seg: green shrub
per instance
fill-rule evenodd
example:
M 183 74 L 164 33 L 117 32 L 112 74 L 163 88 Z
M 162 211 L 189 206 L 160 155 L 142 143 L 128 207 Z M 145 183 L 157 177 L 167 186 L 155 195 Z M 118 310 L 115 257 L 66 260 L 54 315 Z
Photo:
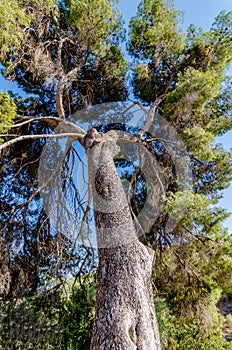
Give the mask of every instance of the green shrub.
M 229 328 L 232 328 L 232 315 L 230 314 L 229 313 L 226 317 L 226 320 Z
M 89 279 L 85 279 L 83 285 L 77 284 L 69 298 L 64 301 L 60 316 L 61 316 L 62 340 L 62 350 L 89 350 L 90 346 L 91 336 L 94 318 L 95 297 L 96 291 L 93 278 L 92 277 Z
M 168 303 L 162 298 L 156 298 L 155 302 L 156 310 L 160 333 L 162 348 L 162 350 L 232 350 L 232 343 L 227 343 L 223 337 L 221 329 L 222 323 L 222 319 L 219 315 L 215 304 L 213 306 L 213 300 L 208 309 L 205 309 L 205 315 L 201 315 L 201 319 L 197 314 L 186 317 L 179 316 L 173 313 Z M 206 325 L 202 322 L 208 323 Z

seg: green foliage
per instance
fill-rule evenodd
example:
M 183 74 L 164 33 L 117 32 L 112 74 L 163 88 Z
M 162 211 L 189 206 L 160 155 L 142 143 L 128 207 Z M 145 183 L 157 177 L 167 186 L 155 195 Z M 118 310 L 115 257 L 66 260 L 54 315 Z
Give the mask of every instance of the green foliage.
M 149 77 L 149 68 L 147 64 L 143 63 L 141 64 L 140 64 L 133 68 L 133 69 L 137 75 L 138 78 L 142 80 L 150 78 Z
M 32 8 L 28 11 L 25 5 L 29 6 L 29 3 L 26 1 L 12 0 L 13 1 L 2 0 L 0 3 L 0 59 L 4 61 L 13 48 L 15 52 L 20 49 L 21 41 L 25 34 L 25 28 L 30 26 L 30 25 L 35 18 L 34 12 Z M 33 2 L 33 6 L 38 6 L 39 10 L 45 13 L 45 14 L 49 14 L 53 12 L 57 14 L 57 8 L 54 0 L 43 0 L 41 1 L 37 0 Z
M 34 0 L 33 3 L 35 5 L 39 7 L 41 11 L 43 11 L 46 15 L 50 15 L 51 13 L 56 14 L 54 13 L 58 14 L 58 7 L 57 9 L 58 2 L 53 0 Z M 28 4 L 28 1 L 24 1 L 23 0 L 22 5 L 24 5 L 24 6 Z
M 11 302 L 0 302 L 0 350 L 5 349 L 13 349 L 18 350 L 33 349 L 53 350 L 57 349 L 70 350 L 88 350 L 90 346 L 91 335 L 94 317 L 95 297 L 96 292 L 94 275 L 85 275 L 81 280 L 81 285 L 78 281 L 74 286 L 72 281 L 65 285 L 65 288 L 55 288 L 55 290 L 37 292 L 34 296 L 26 298 L 22 300 L 18 300 L 16 305 L 11 304 Z
M 195 193 L 190 190 L 186 190 L 182 191 L 179 191 L 175 193 L 170 193 L 170 197 L 168 199 L 166 203 L 167 207 L 167 210 L 173 218 L 175 218 L 176 222 L 191 229 L 194 227 L 194 223 L 199 224 L 199 218 L 203 217 L 210 214 L 212 210 L 208 207 L 212 202 L 203 195 L 201 194 Z M 182 215 L 184 211 L 185 215 Z M 198 209 L 196 212 L 196 207 Z
M 189 318 L 175 315 L 172 310 L 172 309 L 166 300 L 162 298 L 156 298 L 155 303 L 160 333 L 162 348 L 164 350 L 183 350 L 187 349 L 190 350 L 194 349 L 199 350 L 216 350 L 231 349 L 231 346 L 223 339 L 221 329 L 222 321 L 215 306 L 217 299 L 209 301 L 207 305 L 204 305 L 204 308 L 207 307 L 207 314 L 201 315 L 202 319 L 197 318 L 192 314 Z
M 231 327 L 232 329 L 232 314 L 228 314 L 226 318 L 227 323 L 230 329 Z
M 216 156 L 214 154 L 213 150 L 211 149 L 211 145 L 214 139 L 214 135 L 202 128 L 196 126 L 196 127 L 185 129 L 183 132 L 183 136 L 189 149 L 194 155 L 196 157 L 205 161 L 210 161 L 214 160 Z
M 124 40 L 124 31 L 122 28 L 122 19 L 119 10 L 116 8 L 117 0 L 90 0 L 86 1 L 76 0 L 68 0 L 64 2 L 67 9 L 66 18 L 67 23 L 74 32 L 78 33 L 78 39 L 80 42 L 83 50 L 89 51 L 93 61 L 94 56 L 105 58 L 105 65 L 108 75 L 117 78 L 124 76 L 127 72 L 127 62 L 118 46 L 119 41 L 123 38 Z M 113 63 L 109 67 L 109 62 Z
M 200 282 L 201 276 L 194 275 L 195 266 L 190 263 L 187 259 L 181 262 L 184 268 L 172 259 L 167 262 L 165 257 L 164 259 L 166 268 L 161 272 L 166 274 L 157 278 L 158 272 L 155 278 L 155 282 L 159 286 L 159 278 L 163 279 L 160 284 L 167 283 L 166 287 L 162 289 L 161 294 L 163 299 L 157 298 L 156 303 L 157 316 L 159 324 L 163 349 L 227 349 L 231 349 L 223 338 L 221 327 L 223 318 L 219 315 L 216 305 L 220 295 L 220 289 L 217 289 L 217 276 L 210 271 L 210 275 L 208 277 L 209 267 L 208 263 L 209 256 L 206 252 L 206 259 L 202 254 L 198 262 L 199 266 L 201 265 L 199 273 L 203 273 L 205 280 Z
M 150 58 L 154 59 L 156 56 L 160 59 L 166 56 L 170 56 L 181 53 L 184 45 L 183 38 L 184 38 L 178 25 L 178 18 L 180 14 L 173 6 L 173 1 L 151 0 L 144 0 L 140 2 L 136 16 L 131 19 L 130 24 L 130 43 L 129 48 L 130 52 L 138 58 L 146 59 Z
M 39 349 L 48 350 L 56 349 L 60 346 L 62 331 L 59 324 L 59 315 L 60 307 L 59 294 L 56 292 L 39 292 L 35 295 L 24 299 L 19 299 L 16 303 L 12 302 L 7 302 L 1 301 L 0 308 L 0 349 L 31 350 L 41 350 Z
M 212 100 L 219 95 L 220 84 L 221 84 L 224 77 L 213 71 L 202 72 L 191 67 L 187 67 L 185 71 L 177 75 L 178 81 L 176 85 L 174 90 L 168 93 L 166 100 L 165 106 L 165 110 L 164 114 L 167 119 L 175 119 L 184 115 L 186 115 L 186 124 L 188 124 L 190 118 L 192 124 L 196 123 L 201 125 L 205 122 L 204 115 L 204 110 L 207 102 Z
M 232 284 L 230 272 L 232 267 L 232 261 L 231 236 L 227 235 L 226 230 L 223 234 L 220 230 L 220 226 L 215 223 L 215 226 L 211 228 L 212 239 L 206 237 L 202 234 L 196 234 L 196 238 L 188 242 L 182 243 L 166 249 L 163 253 L 162 259 L 158 259 L 155 268 L 155 279 L 157 286 L 161 293 L 172 304 L 173 308 L 176 312 L 189 314 L 194 307 L 195 303 L 203 296 L 208 296 L 216 291 L 225 290 L 230 294 L 232 290 Z
M 80 1 L 76 0 L 64 1 L 45 0 L 32 2 L 15 0 L 10 6 L 16 5 L 8 14 L 7 7 L 0 8 L 0 16 L 2 16 L 3 25 L 0 31 L 0 38 L 4 44 L 0 50 L 0 59 L 6 68 L 4 74 L 11 80 L 16 79 L 28 93 L 40 94 L 40 101 L 39 105 L 43 104 L 42 95 L 46 106 L 48 100 L 57 102 L 56 93 L 59 81 L 63 81 L 62 90 L 70 95 L 67 99 L 62 93 L 64 109 L 68 113 L 76 111 L 78 104 L 94 103 L 126 97 L 124 78 L 127 71 L 127 62 L 121 52 L 118 45 L 124 34 L 121 24 L 122 22 L 120 12 L 115 8 L 116 1 L 100 0 Z M 31 98 L 31 106 L 36 102 Z M 44 114 L 52 115 L 51 110 Z M 52 101 L 50 108 L 55 105 Z M 8 26 L 8 22 L 12 23 L 12 26 Z M 10 40 L 4 38 L 9 35 Z
M 63 302 L 61 314 L 62 340 L 62 345 L 61 349 L 66 350 L 78 350 L 80 349 L 87 350 L 90 348 L 90 344 L 94 317 L 95 301 L 95 297 L 96 291 L 95 284 L 93 276 L 85 276 L 82 282 L 82 285 L 78 284 L 74 287 L 73 291 L 69 297 Z
M 21 8 L 18 0 L 7 1 L 2 0 L 0 3 L 0 59 L 5 58 L 7 53 L 11 50 L 12 46 L 15 47 L 20 47 L 20 41 L 23 35 L 22 30 L 21 31 L 22 26 L 29 26 L 30 20 L 27 15 L 25 9 Z M 17 18 L 17 21 L 14 20 Z
M 177 63 L 184 48 L 184 37 L 178 25 L 178 20 L 181 14 L 173 7 L 173 1 L 151 0 L 145 0 L 140 2 L 136 16 L 131 19 L 130 24 L 130 40 L 128 46 L 129 52 L 135 57 L 134 68 L 134 76 L 133 83 L 135 95 L 144 101 L 150 103 L 157 97 L 163 93 L 172 75 L 172 71 Z
M 230 77 L 226 77 L 223 82 L 219 95 L 211 101 L 212 102 L 207 103 L 206 110 L 208 115 L 210 115 L 210 120 L 208 120 L 208 124 L 207 129 L 216 136 L 221 135 L 232 128 L 232 107 L 231 90 L 232 82 Z
M 84 41 L 84 45 L 87 50 L 91 48 L 92 53 L 98 55 L 100 54 L 103 55 L 107 53 L 110 45 L 109 41 L 109 37 L 113 34 L 116 38 L 119 33 L 119 26 L 118 26 L 120 18 L 119 11 L 115 9 L 113 5 L 117 1 L 99 0 L 90 0 L 86 1 L 78 0 L 68 0 L 64 2 L 68 9 L 67 14 L 67 22 L 74 31 L 78 31 L 80 38 Z
M 232 33 L 232 11 L 228 12 L 222 10 L 216 18 L 213 24 L 211 29 L 212 41 L 215 52 L 214 57 L 212 61 L 212 65 L 218 69 L 224 69 L 230 65 L 232 57 L 232 39 L 231 41 Z
M 209 32 L 204 32 L 202 28 L 197 28 L 193 25 L 190 25 L 187 32 L 185 52 L 185 57 L 183 62 L 186 67 L 186 63 L 187 64 L 193 67 L 202 71 L 212 70 L 214 71 L 223 72 L 229 65 L 231 61 L 232 53 L 232 43 L 231 39 L 232 33 L 232 11 L 228 12 L 222 11 L 216 18 Z
M 135 73 L 133 82 L 135 94 L 144 101 L 150 103 L 165 92 L 174 90 L 167 100 L 168 105 L 172 104 L 172 111 L 169 110 L 171 116 L 174 110 L 177 115 L 179 109 L 183 113 L 187 111 L 189 115 L 190 103 L 193 107 L 192 115 L 196 113 L 196 117 L 200 118 L 206 104 L 216 97 L 219 91 L 225 68 L 229 66 L 232 56 L 232 35 L 231 24 L 232 12 L 227 13 L 223 11 L 218 15 L 209 32 L 204 32 L 201 28 L 199 29 L 192 25 L 188 29 L 186 36 L 184 36 L 178 26 L 178 21 L 180 14 L 173 6 L 173 2 L 160 0 L 154 1 L 140 1 L 136 16 L 131 19 L 130 24 L 130 34 L 129 51 L 134 56 L 136 64 L 134 68 Z M 175 95 L 175 101 L 173 101 L 173 95 Z
M 7 132 L 11 127 L 13 124 L 13 120 L 15 117 L 17 108 L 13 98 L 10 97 L 8 93 L 4 93 L 0 92 L 0 135 L 1 133 L 3 134 Z M 0 144 L 4 140 L 0 138 Z
M 154 279 L 158 292 L 158 298 L 156 302 L 156 307 L 160 327 L 161 337 L 164 349 L 230 349 L 230 345 L 226 343 L 222 336 L 222 317 L 220 316 L 216 305 L 220 297 L 222 288 L 230 295 L 232 288 L 231 278 L 232 260 L 231 235 L 223 234 L 212 229 L 212 237 L 214 231 L 214 239 L 208 239 L 202 235 L 188 243 L 177 244 L 167 248 L 163 251 L 162 256 L 156 263 L 154 271 Z
M 128 63 L 121 51 L 116 45 L 111 45 L 109 50 L 106 56 L 106 59 L 110 59 L 110 62 L 111 60 L 113 64 L 109 71 L 110 74 L 112 74 L 112 76 L 117 76 L 117 75 L 121 76 L 125 76 L 127 73 L 128 67 Z

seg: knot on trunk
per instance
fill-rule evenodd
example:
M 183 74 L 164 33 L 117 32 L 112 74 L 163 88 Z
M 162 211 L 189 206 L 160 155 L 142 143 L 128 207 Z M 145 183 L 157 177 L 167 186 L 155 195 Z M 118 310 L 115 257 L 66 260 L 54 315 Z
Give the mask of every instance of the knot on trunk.
M 98 143 L 102 142 L 104 133 L 99 132 L 94 128 L 92 128 L 87 131 L 87 132 L 84 139 L 84 146 L 87 151 L 92 148 L 92 147 Z
M 99 132 L 94 128 L 90 128 L 87 132 L 84 139 L 84 143 L 83 143 L 86 150 L 88 151 L 93 148 L 93 147 L 98 146 L 96 150 L 94 152 L 94 156 L 100 156 L 100 149 L 101 151 L 102 161 L 108 157 L 112 158 L 118 153 L 120 149 L 118 145 L 117 147 L 116 141 L 117 143 L 118 136 L 116 132 L 112 130 L 109 131 L 105 134 L 101 132 Z M 103 146 L 103 151 L 102 149 Z

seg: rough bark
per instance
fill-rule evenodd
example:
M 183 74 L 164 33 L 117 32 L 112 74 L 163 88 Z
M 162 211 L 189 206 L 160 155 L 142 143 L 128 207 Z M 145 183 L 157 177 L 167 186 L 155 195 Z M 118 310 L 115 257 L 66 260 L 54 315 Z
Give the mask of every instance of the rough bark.
M 99 259 L 97 297 L 96 315 L 91 344 L 91 350 L 107 350 L 111 349 L 124 350 L 160 350 L 160 345 L 158 328 L 155 313 L 151 278 L 154 255 L 153 251 L 145 247 L 138 239 L 124 191 L 114 165 L 113 157 L 118 153 L 119 149 L 116 144 L 117 136 L 113 131 L 103 135 L 92 129 L 87 133 L 85 142 L 89 159 L 89 174 L 92 186 L 97 234 Z

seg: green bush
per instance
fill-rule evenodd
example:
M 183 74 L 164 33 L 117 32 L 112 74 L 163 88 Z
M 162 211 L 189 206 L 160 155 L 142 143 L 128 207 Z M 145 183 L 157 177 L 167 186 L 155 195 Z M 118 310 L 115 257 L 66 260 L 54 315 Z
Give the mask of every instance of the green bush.
M 34 296 L 21 301 L 17 301 L 16 306 L 9 303 L 1 303 L 0 308 L 0 350 L 6 349 L 23 350 L 37 349 L 48 350 L 53 350 L 57 349 L 66 350 L 89 350 L 93 323 L 94 319 L 96 290 L 95 285 L 95 275 L 86 275 L 77 283 L 71 286 L 71 280 L 64 288 L 48 293 L 41 292 Z M 221 328 L 223 319 L 220 315 L 216 306 L 219 295 L 218 291 L 212 292 L 199 299 L 191 313 L 181 315 L 165 298 L 157 297 L 155 300 L 155 305 L 161 338 L 162 350 L 232 350 L 232 342 L 226 342 L 223 337 Z M 227 322 L 231 320 L 231 315 L 227 315 Z
M 228 314 L 226 318 L 227 323 L 229 328 L 232 328 L 232 315 L 230 314 Z
M 156 298 L 155 302 L 156 310 L 160 333 L 162 348 L 162 350 L 232 350 L 232 343 L 227 343 L 223 337 L 221 329 L 222 323 L 222 319 L 217 312 L 216 305 L 212 303 L 209 309 L 205 313 L 205 317 L 208 318 L 208 325 L 202 323 L 203 320 L 193 314 L 188 317 L 183 317 L 173 314 L 169 305 L 163 298 Z
M 82 285 L 78 284 L 75 287 L 69 298 L 64 301 L 61 312 L 62 343 L 62 350 L 89 350 L 90 346 L 91 336 L 94 318 L 95 297 L 96 291 L 94 284 L 92 276 L 90 279 L 86 279 Z
M 0 350 L 55 350 L 59 349 L 66 350 L 88 350 L 90 347 L 91 334 L 94 317 L 95 296 L 96 290 L 94 286 L 94 277 L 86 275 L 82 280 L 71 287 L 71 282 L 66 284 L 61 288 L 50 291 L 42 291 L 31 297 L 26 298 L 22 300 L 14 300 L 14 302 L 0 302 Z

